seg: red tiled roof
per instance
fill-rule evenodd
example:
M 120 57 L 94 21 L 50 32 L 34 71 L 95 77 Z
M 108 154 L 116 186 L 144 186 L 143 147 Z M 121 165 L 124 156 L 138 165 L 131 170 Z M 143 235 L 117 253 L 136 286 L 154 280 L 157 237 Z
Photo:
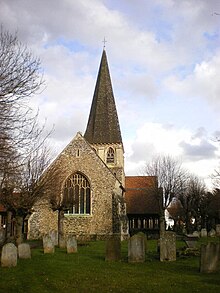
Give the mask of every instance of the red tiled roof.
M 158 201 L 155 195 L 155 188 L 157 185 L 157 181 L 155 176 L 126 176 L 125 181 L 125 197 L 127 209 L 127 214 L 158 214 L 159 212 L 159 206 Z
M 5 212 L 6 210 L 4 206 L 0 204 L 0 212 Z

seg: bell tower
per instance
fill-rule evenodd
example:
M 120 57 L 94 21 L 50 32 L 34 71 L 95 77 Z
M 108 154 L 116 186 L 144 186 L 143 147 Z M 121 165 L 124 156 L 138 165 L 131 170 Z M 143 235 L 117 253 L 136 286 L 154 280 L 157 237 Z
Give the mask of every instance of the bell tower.
M 107 59 L 106 52 L 104 48 L 99 69 L 94 93 L 88 121 L 86 130 L 84 136 L 85 138 L 91 145 L 96 151 L 99 156 L 111 170 L 117 178 L 122 184 L 124 186 L 125 181 L 124 166 L 124 151 L 118 117 L 114 96 L 112 86 L 110 74 Z

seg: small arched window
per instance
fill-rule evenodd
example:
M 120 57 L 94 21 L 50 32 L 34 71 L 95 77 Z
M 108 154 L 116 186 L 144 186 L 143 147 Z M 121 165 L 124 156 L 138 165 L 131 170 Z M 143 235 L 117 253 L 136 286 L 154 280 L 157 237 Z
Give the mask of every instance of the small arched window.
M 84 176 L 80 173 L 76 173 L 72 175 L 66 180 L 64 187 L 64 195 L 63 202 L 66 209 L 66 213 L 71 214 L 90 214 L 91 206 L 90 184 L 89 183 L 86 177 Z
M 114 163 L 115 159 L 115 154 L 114 149 L 110 147 L 108 150 L 107 155 L 107 161 L 106 159 L 107 163 Z

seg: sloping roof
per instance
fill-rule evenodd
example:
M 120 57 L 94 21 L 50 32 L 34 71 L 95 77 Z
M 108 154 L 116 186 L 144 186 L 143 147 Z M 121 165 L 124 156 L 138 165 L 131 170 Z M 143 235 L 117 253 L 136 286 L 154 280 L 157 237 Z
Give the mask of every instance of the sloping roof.
M 6 212 L 6 211 L 5 207 L 1 204 L 0 205 L 0 212 Z
M 127 214 L 158 214 L 159 212 L 159 206 L 158 201 L 155 195 L 155 188 L 157 185 L 157 181 L 155 176 L 126 176 L 125 179 L 125 198 L 127 210 Z
M 103 52 L 99 69 L 97 80 L 92 103 L 90 113 L 86 130 L 84 136 L 86 140 L 90 143 L 122 143 L 122 141 L 119 123 L 115 102 L 112 87 L 110 75 L 108 65 L 107 58 L 105 50 Z

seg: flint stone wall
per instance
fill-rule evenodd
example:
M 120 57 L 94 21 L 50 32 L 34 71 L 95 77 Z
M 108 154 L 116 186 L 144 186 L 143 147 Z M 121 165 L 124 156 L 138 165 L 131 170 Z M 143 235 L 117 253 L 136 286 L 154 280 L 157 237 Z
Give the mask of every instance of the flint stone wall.
M 112 200 L 115 195 L 121 196 L 121 191 L 120 184 L 95 152 L 80 134 L 77 135 L 58 157 L 51 167 L 62 171 L 56 179 L 56 183 L 58 186 L 58 190 L 53 190 L 53 184 L 50 191 L 56 197 L 62 196 L 62 189 L 65 181 L 68 177 L 76 172 L 80 172 L 86 176 L 90 182 L 91 194 L 91 215 L 65 215 L 64 224 L 64 235 L 72 234 L 76 235 L 78 239 L 84 238 L 91 239 L 95 237 L 100 240 L 104 236 L 109 235 L 120 227 L 119 218 L 111 216 L 114 214 Z M 47 194 L 46 196 L 33 207 L 35 211 L 30 218 L 29 223 L 29 239 L 36 239 L 41 238 L 43 234 L 47 233 L 51 230 L 57 230 L 57 225 L 58 213 L 52 211 Z M 118 210 L 119 202 L 116 202 L 115 209 Z

